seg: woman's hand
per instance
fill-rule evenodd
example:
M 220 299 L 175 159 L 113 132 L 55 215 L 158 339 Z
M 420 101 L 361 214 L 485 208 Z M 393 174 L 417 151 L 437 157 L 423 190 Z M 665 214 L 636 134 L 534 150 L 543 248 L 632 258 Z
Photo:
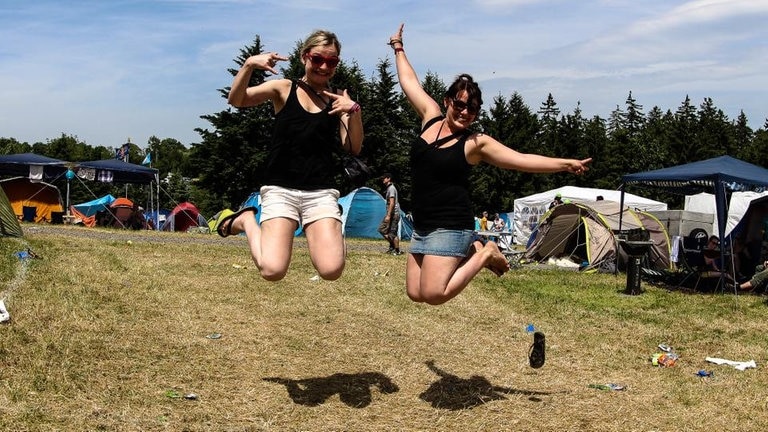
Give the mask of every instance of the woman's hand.
M 332 99 L 331 109 L 328 113 L 332 115 L 346 113 L 351 114 L 360 111 L 360 105 L 349 97 L 348 90 L 344 89 L 341 95 L 328 91 L 324 91 L 323 94 Z
M 289 60 L 287 57 L 279 55 L 278 53 L 268 52 L 249 57 L 243 65 L 246 66 L 257 69 L 268 71 L 274 74 L 279 74 L 274 68 L 278 61 L 285 61 Z
M 403 45 L 403 41 L 402 37 L 404 25 L 402 22 L 397 32 L 391 36 L 388 43 L 391 47 L 396 49 L 395 44 L 399 43 L 401 48 Z
M 588 164 L 592 161 L 592 157 L 587 159 L 579 160 L 567 160 L 567 166 L 566 170 L 574 174 L 581 175 L 585 173 L 585 172 L 589 170 Z

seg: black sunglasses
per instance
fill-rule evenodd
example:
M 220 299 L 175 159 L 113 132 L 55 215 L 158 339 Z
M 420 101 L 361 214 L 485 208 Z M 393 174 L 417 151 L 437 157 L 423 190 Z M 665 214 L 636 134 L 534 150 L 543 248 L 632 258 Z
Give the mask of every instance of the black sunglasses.
M 330 57 L 326 57 L 322 55 L 318 54 L 310 54 L 308 57 L 311 62 L 314 66 L 320 66 L 324 63 L 330 68 L 335 68 L 338 64 L 340 62 L 339 58 L 334 56 Z
M 473 115 L 478 114 L 479 108 L 473 105 L 470 105 L 463 101 L 454 98 L 452 100 L 452 104 L 455 110 L 459 112 L 463 111 L 466 109 L 468 113 Z

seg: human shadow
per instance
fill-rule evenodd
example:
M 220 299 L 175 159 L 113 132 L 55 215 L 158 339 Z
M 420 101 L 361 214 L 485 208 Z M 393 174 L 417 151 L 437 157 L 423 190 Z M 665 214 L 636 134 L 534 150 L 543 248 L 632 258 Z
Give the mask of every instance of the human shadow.
M 339 373 L 326 377 L 299 379 L 282 378 L 276 377 L 264 378 L 262 380 L 285 385 L 289 395 L 296 404 L 308 406 L 318 406 L 325 402 L 333 395 L 338 394 L 342 402 L 353 408 L 364 408 L 372 402 L 372 388 L 377 388 L 380 393 L 389 394 L 399 391 L 398 386 L 393 383 L 390 378 L 383 374 L 376 372 L 364 372 L 366 373 L 348 374 Z
M 495 386 L 490 383 L 485 377 L 474 375 L 467 379 L 458 377 L 436 367 L 434 361 L 430 360 L 426 362 L 427 367 L 441 378 L 435 382 L 426 390 L 420 394 L 420 398 L 429 403 L 435 408 L 453 410 L 470 409 L 494 400 L 506 399 L 505 395 L 519 394 L 529 396 L 531 401 L 540 401 L 536 396 L 551 394 L 547 392 L 541 392 Z

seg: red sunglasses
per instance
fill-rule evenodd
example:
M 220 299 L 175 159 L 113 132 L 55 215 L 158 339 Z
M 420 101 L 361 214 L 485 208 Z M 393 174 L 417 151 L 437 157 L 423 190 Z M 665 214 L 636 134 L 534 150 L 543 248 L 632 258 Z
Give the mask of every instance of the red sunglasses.
M 311 54 L 307 56 L 311 62 L 315 66 L 320 66 L 324 63 L 330 68 L 335 68 L 341 60 L 337 56 L 326 57 L 320 54 Z

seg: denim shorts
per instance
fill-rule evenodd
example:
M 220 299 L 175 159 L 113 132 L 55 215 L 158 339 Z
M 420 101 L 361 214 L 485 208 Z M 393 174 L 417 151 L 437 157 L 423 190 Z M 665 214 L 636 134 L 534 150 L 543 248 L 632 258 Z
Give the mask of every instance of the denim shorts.
M 408 251 L 412 254 L 417 254 L 441 256 L 466 257 L 475 238 L 473 230 L 459 230 L 438 229 L 430 231 L 414 231 L 411 240 Z

